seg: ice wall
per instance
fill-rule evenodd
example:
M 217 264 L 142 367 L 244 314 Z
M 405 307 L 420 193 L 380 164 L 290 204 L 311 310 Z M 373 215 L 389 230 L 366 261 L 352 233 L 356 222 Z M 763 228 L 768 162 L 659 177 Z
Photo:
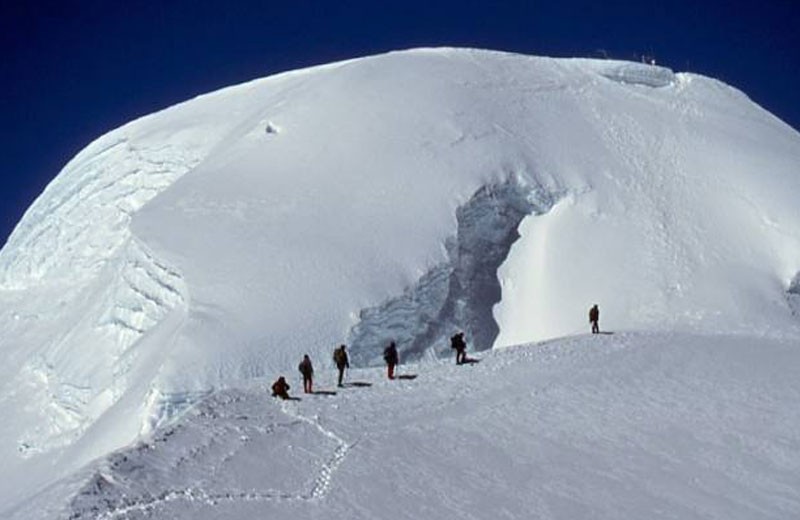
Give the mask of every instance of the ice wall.
M 457 233 L 446 244 L 448 261 L 432 269 L 402 295 L 360 312 L 359 321 L 351 330 L 348 339 L 352 358 L 357 365 L 372 365 L 382 363 L 381 356 L 384 347 L 392 340 L 396 342 L 404 360 L 411 361 L 425 356 L 434 357 L 451 354 L 449 337 L 457 331 L 464 331 L 471 351 L 490 349 L 499 331 L 492 314 L 492 307 L 500 300 L 501 292 L 496 270 L 504 260 L 513 242 L 518 238 L 517 228 L 524 215 L 545 213 L 552 205 L 556 197 L 542 189 L 527 188 L 519 177 L 512 177 L 506 182 L 484 186 L 456 211 Z

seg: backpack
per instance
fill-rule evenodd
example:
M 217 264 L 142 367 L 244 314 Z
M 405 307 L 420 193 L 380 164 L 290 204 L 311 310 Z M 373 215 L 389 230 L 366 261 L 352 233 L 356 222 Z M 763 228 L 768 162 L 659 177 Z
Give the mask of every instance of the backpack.
M 345 363 L 345 355 L 341 348 L 337 348 L 334 352 L 333 357 L 334 362 L 338 365 L 341 365 Z

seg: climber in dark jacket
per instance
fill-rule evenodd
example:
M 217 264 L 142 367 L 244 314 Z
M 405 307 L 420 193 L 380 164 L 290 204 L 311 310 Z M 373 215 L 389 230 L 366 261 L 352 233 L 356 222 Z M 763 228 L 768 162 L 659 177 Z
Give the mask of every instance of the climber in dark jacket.
M 451 337 L 451 348 L 456 350 L 456 363 L 461 364 L 467 361 L 466 350 L 467 346 L 464 340 L 464 332 L 459 332 Z
M 349 369 L 349 361 L 345 345 L 340 345 L 340 347 L 334 350 L 333 357 L 334 362 L 338 370 L 338 387 L 343 387 L 343 380 L 345 369 Z
M 272 386 L 272 397 L 278 397 L 285 400 L 290 398 L 288 392 L 290 387 L 283 376 L 280 376 L 277 381 L 274 382 Z
M 313 376 L 314 370 L 309 355 L 306 354 L 300 364 L 298 365 L 298 369 L 302 375 L 303 381 L 304 393 L 308 394 L 313 393 L 312 387 L 313 381 Z
M 599 309 L 597 304 L 594 304 L 589 311 L 589 320 L 591 324 L 592 330 L 593 335 L 599 333 Z
M 395 368 L 399 363 L 399 357 L 394 340 L 384 349 L 384 359 L 387 365 L 388 373 L 388 379 L 395 379 L 394 372 Z

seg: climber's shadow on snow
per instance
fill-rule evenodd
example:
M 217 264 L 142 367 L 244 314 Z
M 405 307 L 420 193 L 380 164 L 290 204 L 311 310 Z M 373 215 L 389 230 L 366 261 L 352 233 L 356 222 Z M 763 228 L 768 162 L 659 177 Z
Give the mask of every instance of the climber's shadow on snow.
M 479 363 L 482 360 L 474 358 L 473 358 L 467 358 L 463 360 L 459 364 L 465 365 L 464 364 L 470 365 Z
M 372 383 L 360 381 L 351 381 L 353 382 L 348 382 L 343 385 L 345 387 L 371 387 Z
M 416 374 L 403 374 L 397 376 L 397 379 L 406 380 L 412 380 L 417 378 L 419 376 Z
M 603 335 L 612 335 L 615 333 L 612 331 L 601 331 L 597 333 Z
M 318 390 L 311 392 L 315 395 L 332 396 L 338 395 L 337 394 L 337 392 L 328 390 Z

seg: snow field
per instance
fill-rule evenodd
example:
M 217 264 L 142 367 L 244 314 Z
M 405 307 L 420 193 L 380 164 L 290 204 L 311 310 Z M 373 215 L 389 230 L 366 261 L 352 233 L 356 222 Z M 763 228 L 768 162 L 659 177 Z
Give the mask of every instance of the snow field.
M 792 341 L 737 336 L 634 333 L 576 337 L 486 354 L 478 365 L 456 367 L 452 360 L 401 366 L 400 373 L 418 373 L 418 379 L 387 381 L 383 369 L 354 370 L 349 379 L 373 382 L 373 387 L 340 389 L 338 396 L 300 395 L 301 402 L 282 402 L 268 397 L 269 380 L 212 395 L 176 423 L 132 449 L 121 451 L 94 465 L 95 476 L 70 503 L 71 518 L 173 518 L 316 517 L 321 513 L 351 518 L 606 518 L 610 519 L 667 518 L 791 518 L 800 513 L 800 411 L 793 405 L 800 396 L 800 385 L 794 376 L 800 367 L 800 352 Z M 334 383 L 336 374 L 322 371 L 318 388 Z

